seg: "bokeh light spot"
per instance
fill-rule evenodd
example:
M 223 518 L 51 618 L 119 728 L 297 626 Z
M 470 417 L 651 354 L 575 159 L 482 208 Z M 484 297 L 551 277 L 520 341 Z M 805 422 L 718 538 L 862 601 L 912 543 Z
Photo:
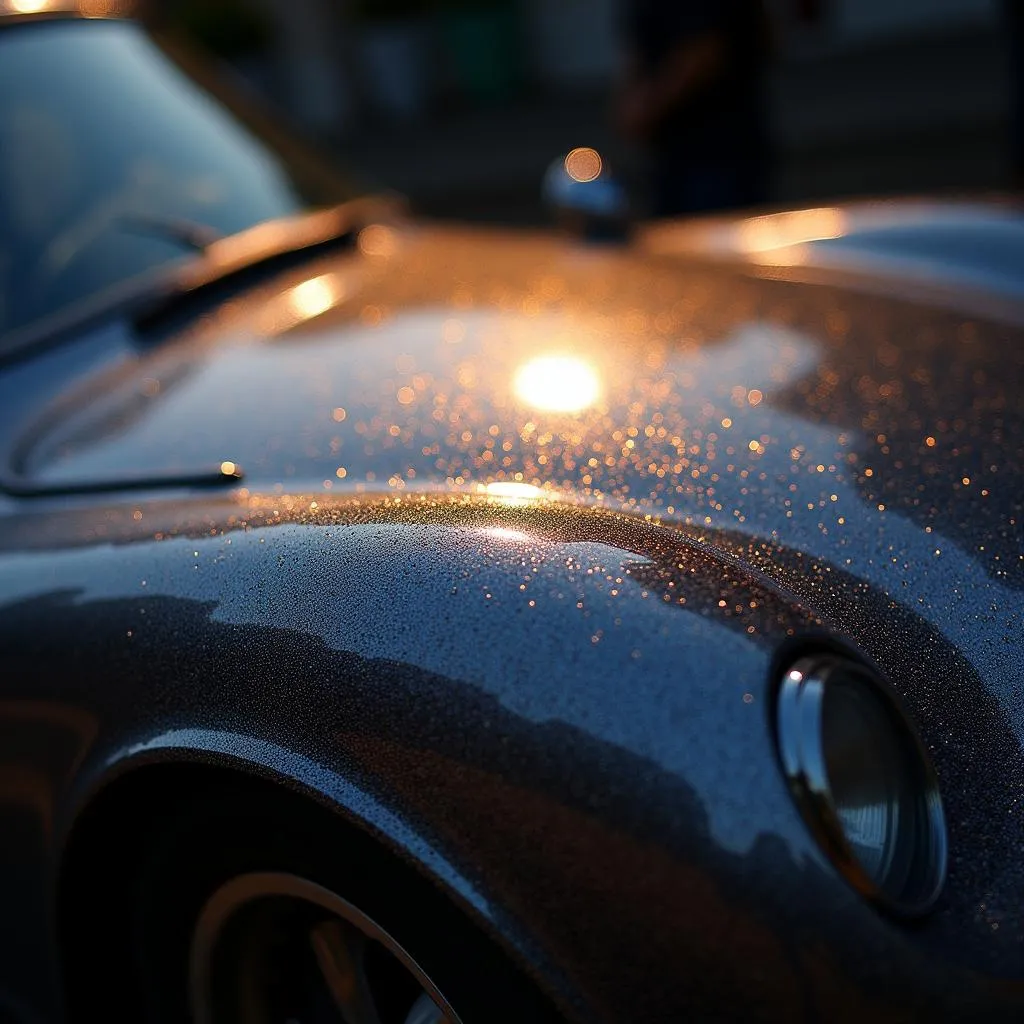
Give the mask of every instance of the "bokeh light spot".
M 600 176 L 604 164 L 598 151 L 590 147 L 577 147 L 567 154 L 565 161 L 565 171 L 573 180 L 583 183 L 593 181 Z

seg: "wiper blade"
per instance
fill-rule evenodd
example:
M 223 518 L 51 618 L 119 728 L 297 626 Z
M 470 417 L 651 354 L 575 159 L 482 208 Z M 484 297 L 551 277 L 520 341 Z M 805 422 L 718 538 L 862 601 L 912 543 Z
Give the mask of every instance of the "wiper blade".
M 289 259 L 298 258 L 320 248 L 351 244 L 363 227 L 376 221 L 396 219 L 404 213 L 405 203 L 400 197 L 374 196 L 354 200 L 329 209 L 263 222 L 236 234 L 205 240 L 195 256 L 164 266 L 119 283 L 68 308 L 0 338 L 0 366 L 9 361 L 20 361 L 60 343 L 67 337 L 113 315 L 129 316 L 140 326 L 149 326 L 218 283 L 246 287 L 248 273 L 276 270 Z M 149 220 L 148 228 L 165 232 L 193 229 L 158 218 Z
M 37 498 L 172 488 L 209 488 L 234 486 L 244 479 L 243 469 L 234 462 L 224 461 L 218 465 L 190 470 L 153 471 L 135 474 L 66 481 L 37 481 L 12 472 L 0 472 L 0 493 L 17 498 Z
M 405 202 L 398 197 L 372 196 L 348 202 L 336 207 L 297 216 L 266 221 L 237 233 L 214 240 L 205 245 L 199 257 L 178 267 L 162 289 L 156 289 L 132 312 L 135 323 L 141 327 L 151 327 L 162 317 L 177 310 L 203 294 L 212 285 L 228 283 L 236 288 L 246 286 L 249 273 L 262 274 L 321 248 L 353 245 L 360 230 L 371 222 L 393 220 L 404 212 Z
M 224 237 L 222 233 L 205 224 L 183 218 L 162 217 L 149 214 L 132 213 L 119 216 L 116 221 L 118 227 L 138 233 L 176 242 L 201 253 L 206 251 L 208 247 Z
M 169 318 L 188 320 L 239 291 L 322 251 L 354 246 L 358 233 L 368 222 L 365 217 L 338 217 L 334 209 L 294 220 L 266 222 L 237 234 L 215 240 L 204 246 L 199 257 L 181 266 L 160 288 L 156 288 L 128 313 L 138 329 L 146 331 L 156 328 Z

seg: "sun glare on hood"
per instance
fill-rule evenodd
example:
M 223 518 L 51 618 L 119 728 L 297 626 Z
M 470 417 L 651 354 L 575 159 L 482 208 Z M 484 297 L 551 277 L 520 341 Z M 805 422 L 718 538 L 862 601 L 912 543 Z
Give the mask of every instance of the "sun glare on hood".
M 571 356 L 541 356 L 528 362 L 519 368 L 514 377 L 513 388 L 518 398 L 529 405 L 541 410 L 556 412 L 579 412 L 595 403 L 600 393 L 600 381 L 594 369 L 585 361 Z
M 543 493 L 540 487 L 526 483 L 511 481 L 495 481 L 485 485 L 484 491 L 489 496 L 516 502 L 522 502 L 534 500 L 540 498 Z

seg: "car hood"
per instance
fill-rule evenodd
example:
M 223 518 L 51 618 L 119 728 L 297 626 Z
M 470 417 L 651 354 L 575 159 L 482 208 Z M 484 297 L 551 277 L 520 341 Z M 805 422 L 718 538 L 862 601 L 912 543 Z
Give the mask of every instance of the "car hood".
M 989 658 L 1004 659 L 1021 636 L 1017 599 L 1024 579 L 1021 544 L 1024 351 L 1019 328 L 893 297 L 866 296 L 842 287 L 767 280 L 673 256 L 630 249 L 575 247 L 555 239 L 460 230 L 373 227 L 362 239 L 360 253 L 319 263 L 216 311 L 188 333 L 137 361 L 99 401 L 94 382 L 79 412 L 65 410 L 22 455 L 26 474 L 50 482 L 235 462 L 252 493 L 320 496 L 354 493 L 467 490 L 521 503 L 556 499 L 615 506 L 730 539 L 747 562 L 772 569 L 779 547 L 798 551 L 915 605 L 953 639 L 965 630 L 964 610 L 984 609 L 994 623 Z M 827 595 L 829 575 L 814 573 L 814 587 Z

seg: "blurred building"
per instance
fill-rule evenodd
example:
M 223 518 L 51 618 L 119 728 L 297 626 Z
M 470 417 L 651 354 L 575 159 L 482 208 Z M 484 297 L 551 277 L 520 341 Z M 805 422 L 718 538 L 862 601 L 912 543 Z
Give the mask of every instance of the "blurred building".
M 532 220 L 543 168 L 560 152 L 584 143 L 604 150 L 628 177 L 639 158 L 609 128 L 608 98 L 621 63 L 616 0 L 168 0 L 160 5 L 206 36 L 241 76 L 307 130 L 338 148 L 370 177 L 407 192 L 427 211 Z M 999 0 L 766 0 L 776 26 L 777 58 L 769 87 L 779 163 L 775 190 L 780 202 L 834 195 L 964 187 L 999 187 L 1009 182 L 1009 79 Z M 252 47 L 232 49 L 216 22 L 242 25 L 238 12 L 243 5 L 264 30 L 248 32 Z

